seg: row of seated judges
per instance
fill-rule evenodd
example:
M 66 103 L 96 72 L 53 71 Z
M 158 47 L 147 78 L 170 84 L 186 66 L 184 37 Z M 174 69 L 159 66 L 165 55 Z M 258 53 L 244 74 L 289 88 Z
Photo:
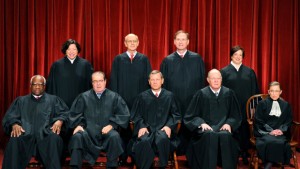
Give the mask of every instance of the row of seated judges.
M 5 151 L 3 168 L 25 168 L 32 155 L 36 156 L 39 161 L 47 168 L 60 168 L 60 161 L 64 148 L 68 149 L 71 156 L 70 164 L 71 168 L 81 168 L 83 158 L 93 165 L 101 150 L 107 151 L 107 168 L 114 168 L 124 163 L 130 154 L 139 168 L 146 169 L 151 167 L 154 155 L 159 156 L 161 168 L 165 168 L 169 152 L 175 150 L 180 154 L 186 154 L 190 168 L 216 168 L 217 164 L 225 168 L 235 168 L 238 156 L 243 157 L 243 162 L 247 163 L 247 151 L 249 147 L 249 132 L 246 119 L 245 107 L 247 99 L 253 95 L 259 93 L 255 71 L 241 63 L 246 53 L 241 46 L 234 46 L 230 51 L 231 63 L 219 71 L 214 69 L 209 72 L 207 78 L 209 86 L 205 87 L 205 72 L 204 63 L 200 55 L 187 49 L 189 42 L 189 34 L 181 30 L 174 34 L 174 44 L 177 50 L 162 60 L 160 71 L 151 71 L 151 66 L 147 56 L 136 51 L 139 44 L 138 37 L 134 34 L 128 34 L 124 40 L 127 51 L 115 57 L 112 65 L 110 81 L 108 89 L 106 87 L 106 78 L 104 72 L 95 72 L 91 64 L 86 60 L 78 56 L 81 49 L 79 43 L 69 38 L 62 46 L 61 52 L 66 56 L 53 63 L 46 84 L 46 79 L 39 75 L 33 76 L 30 81 L 32 93 L 16 99 L 8 110 L 3 120 L 3 126 L 6 133 L 11 136 L 10 140 Z M 284 143 L 286 130 L 291 124 L 291 110 L 289 104 L 278 99 L 281 93 L 281 88 L 278 82 L 272 82 L 269 88 L 270 97 L 261 110 L 262 116 L 256 115 L 261 123 L 257 128 L 257 136 L 261 136 L 261 141 L 257 141 L 261 151 L 257 152 L 267 167 L 271 166 L 273 162 L 285 163 L 290 156 L 289 146 Z M 179 133 L 175 133 L 176 125 L 180 120 L 182 124 Z M 135 123 L 133 132 L 128 126 L 129 119 Z M 271 141 L 275 146 L 265 146 Z M 277 108 L 280 113 L 272 113 Z M 282 154 L 273 157 L 269 154 Z M 269 153 L 276 149 L 276 153 Z

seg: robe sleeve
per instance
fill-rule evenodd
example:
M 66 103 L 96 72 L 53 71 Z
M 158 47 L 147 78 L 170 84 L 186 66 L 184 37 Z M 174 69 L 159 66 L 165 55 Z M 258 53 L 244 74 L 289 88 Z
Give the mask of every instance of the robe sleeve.
M 273 130 L 270 126 L 266 126 L 265 118 L 264 114 L 267 108 L 265 102 L 262 101 L 257 105 L 255 114 L 254 115 L 254 134 L 256 137 L 260 137 L 264 135 L 269 134 L 269 132 Z
M 123 128 L 127 128 L 129 121 L 130 115 L 129 110 L 125 102 L 122 98 L 122 97 L 118 95 L 114 102 L 114 110 L 113 115 L 114 116 L 110 117 L 110 124 L 115 128 L 117 128 L 119 126 Z
M 117 57 L 116 57 L 113 62 L 112 65 L 110 80 L 110 89 L 113 91 L 118 91 L 118 87 L 117 89 L 118 83 L 118 62 Z
M 200 60 L 200 65 L 201 79 L 201 83 L 200 81 L 201 87 L 200 88 L 206 87 L 205 86 L 205 65 L 203 60 L 201 56 L 199 54 Z
M 54 96 L 57 92 L 56 91 L 56 87 L 55 83 L 56 85 L 55 76 L 55 71 L 56 67 L 54 62 L 51 67 L 49 75 L 47 79 L 46 90 L 46 92 L 50 94 L 54 94 Z
M 51 119 L 51 124 L 55 123 L 58 120 L 60 120 L 64 122 L 65 123 L 69 122 L 68 121 L 69 109 L 68 107 L 61 98 L 57 97 L 55 97 L 55 108 L 53 114 L 52 121 Z
M 86 67 L 86 77 L 87 79 L 85 83 L 86 83 L 86 87 L 87 89 L 91 89 L 92 87 L 92 82 L 91 84 L 92 78 L 92 76 L 91 78 L 93 71 L 94 73 L 94 69 L 90 62 L 87 62 Z
M 82 95 L 79 95 L 74 101 L 70 110 L 69 119 L 69 128 L 73 129 L 77 127 L 79 125 L 83 127 L 84 128 L 86 127 L 87 123 L 86 124 L 86 119 L 84 117 L 85 103 L 84 99 L 83 99 Z
M 167 122 L 165 126 L 171 127 L 170 128 L 174 131 L 175 131 L 178 123 L 179 123 L 181 119 L 181 115 L 178 102 L 177 101 L 173 95 L 172 100 L 171 106 L 170 108 L 170 112 L 168 117 Z
M 287 114 L 283 124 L 281 124 L 279 128 L 281 131 L 285 133 L 288 132 L 293 120 L 292 113 L 293 115 L 291 108 L 291 107 L 287 102 L 287 106 L 286 104 L 287 107 L 283 110 L 285 111 L 283 112 Z
M 252 91 L 251 92 L 252 94 L 256 94 L 260 93 L 260 92 L 257 81 L 256 75 L 254 71 L 254 70 L 251 69 L 251 84 L 252 88 L 251 89 Z
M 166 57 L 162 62 L 160 66 L 160 70 L 163 75 L 165 80 L 164 81 L 164 85 L 163 83 L 164 88 L 169 89 L 169 83 L 168 85 L 169 80 L 167 74 L 168 76 L 168 67 L 166 59 Z
M 134 102 L 131 112 L 131 121 L 133 121 L 134 125 L 134 130 L 133 135 L 137 135 L 138 131 L 142 128 L 149 128 L 150 125 L 144 121 L 143 117 L 142 119 L 142 114 L 144 111 L 144 103 L 142 98 L 141 95 L 139 95 Z
M 230 125 L 232 130 L 233 131 L 237 130 L 241 123 L 241 118 L 242 120 L 241 116 L 239 104 L 235 94 L 232 90 L 230 90 L 232 97 L 229 99 L 231 99 L 229 103 L 230 105 L 229 115 L 225 123 Z
M 21 120 L 20 107 L 19 109 L 20 100 L 21 100 L 19 96 L 18 98 L 14 100 L 14 101 L 9 108 L 6 113 L 2 121 L 3 129 L 4 127 L 4 132 L 9 135 L 10 135 L 12 127 L 12 125 L 17 124 L 22 125 Z
M 184 123 L 187 128 L 191 131 L 193 131 L 198 128 L 201 124 L 206 123 L 204 119 L 200 118 L 199 114 L 201 111 L 200 107 L 202 106 L 203 94 L 202 95 L 201 91 L 198 91 L 193 97 L 189 106 L 184 116 Z

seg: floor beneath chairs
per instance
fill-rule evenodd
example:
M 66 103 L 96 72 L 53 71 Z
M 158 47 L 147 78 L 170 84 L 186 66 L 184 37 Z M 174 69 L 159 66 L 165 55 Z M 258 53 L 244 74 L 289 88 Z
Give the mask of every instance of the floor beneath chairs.
M 179 166 L 180 169 L 189 169 L 189 168 L 186 164 L 186 160 L 185 156 L 178 156 L 178 160 Z M 243 165 L 242 161 L 240 159 L 239 161 L 238 168 L 241 169 L 248 169 L 248 166 L 247 165 Z M 105 167 L 96 167 L 84 166 L 83 169 L 105 169 Z M 0 150 L 0 167 L 1 165 L 0 169 L 2 166 L 3 154 L 3 150 Z M 134 167 L 130 166 L 121 166 L 117 169 L 131 169 Z M 300 153 L 297 153 L 298 161 L 298 166 L 300 166 Z M 62 168 L 64 169 L 68 169 L 70 168 L 66 166 L 64 167 Z M 98 161 L 102 161 L 104 159 L 100 158 L 99 157 Z M 288 167 L 287 167 L 284 169 L 292 169 Z M 39 169 L 37 168 L 30 168 L 33 169 Z

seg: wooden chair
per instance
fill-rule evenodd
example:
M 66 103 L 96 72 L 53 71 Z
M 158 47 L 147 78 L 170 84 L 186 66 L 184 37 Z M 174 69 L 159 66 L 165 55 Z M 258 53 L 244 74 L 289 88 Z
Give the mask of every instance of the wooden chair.
M 177 157 L 176 150 L 171 154 L 169 155 L 168 166 L 170 166 L 170 168 L 180 169 L 179 168 Z M 158 160 L 159 160 L 157 157 L 155 160 L 154 158 L 154 162 L 153 166 L 156 167 L 157 167 L 159 163 Z M 177 134 L 181 126 L 181 122 L 179 122 L 177 126 L 176 132 Z M 130 122 L 130 125 L 132 132 L 134 128 L 134 123 L 132 122 Z M 133 169 L 137 169 L 136 165 L 134 163 L 134 165 Z
M 269 95 L 267 94 L 258 94 L 250 97 L 247 102 L 246 105 L 247 120 L 250 128 L 250 142 L 252 147 L 251 152 L 249 167 L 250 168 L 255 167 L 253 168 L 258 169 L 259 163 L 261 163 L 261 160 L 258 158 L 257 153 L 256 146 L 255 148 L 256 142 L 256 138 L 254 137 L 253 128 L 253 122 L 254 116 L 256 109 L 257 104 L 258 106 L 259 101 L 266 99 Z M 289 142 L 292 152 L 292 158 L 294 162 L 294 165 L 289 164 L 292 167 L 299 169 L 298 166 L 296 154 L 296 148 L 298 144 L 298 143 L 294 138 L 298 133 L 300 124 L 299 122 L 293 121 L 293 123 L 291 129 L 291 138 Z M 282 164 L 281 167 L 283 167 Z

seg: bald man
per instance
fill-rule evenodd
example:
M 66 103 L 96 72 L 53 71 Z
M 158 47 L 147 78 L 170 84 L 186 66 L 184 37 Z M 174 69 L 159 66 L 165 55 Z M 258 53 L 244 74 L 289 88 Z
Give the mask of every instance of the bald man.
M 115 57 L 111 69 L 110 86 L 109 88 L 113 91 L 119 93 L 126 103 L 130 111 L 134 101 L 138 94 L 148 89 L 149 89 L 148 76 L 151 70 L 151 66 L 149 60 L 147 56 L 141 53 L 137 52 L 137 48 L 139 45 L 139 40 L 137 35 L 131 33 L 124 37 L 124 44 L 127 49 L 127 51 Z M 128 126 L 128 128 L 121 131 L 121 135 L 124 145 L 125 153 L 121 156 L 120 161 L 120 165 L 125 164 L 128 154 L 126 150 L 127 145 L 132 136 L 131 131 Z
M 207 80 L 210 85 L 196 92 L 190 104 L 184 117 L 184 122 L 187 128 L 192 132 L 191 148 L 187 152 L 187 158 L 192 169 L 216 169 L 218 163 L 224 169 L 231 169 L 236 168 L 238 157 L 238 142 L 234 139 L 233 134 L 237 129 L 240 126 L 241 120 L 239 105 L 235 95 L 234 91 L 221 85 L 222 81 L 221 73 L 216 69 L 212 69 L 208 74 Z

